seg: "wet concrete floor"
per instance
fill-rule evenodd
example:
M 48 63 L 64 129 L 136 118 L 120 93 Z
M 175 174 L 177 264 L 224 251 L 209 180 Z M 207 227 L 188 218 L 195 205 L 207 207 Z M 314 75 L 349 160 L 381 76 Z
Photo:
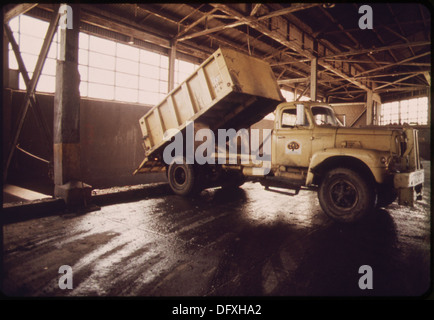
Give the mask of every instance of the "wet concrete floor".
M 266 191 L 259 184 L 247 183 L 234 193 L 219 189 L 206 190 L 194 198 L 184 198 L 170 194 L 158 197 L 102 206 L 101 210 L 86 213 L 62 212 L 55 215 L 4 225 L 4 294 L 11 296 L 47 297 L 84 296 L 202 297 L 253 297 L 276 296 L 294 297 L 355 296 L 387 297 L 392 296 L 418 297 L 426 293 L 430 285 L 431 258 L 430 181 L 428 162 L 424 199 L 413 208 L 400 207 L 395 202 L 386 209 L 378 209 L 365 220 L 355 225 L 339 225 L 329 219 L 320 208 L 316 193 L 302 190 L 297 197 Z M 72 271 L 72 289 L 61 289 L 59 268 L 64 265 L 70 266 Z M 361 289 L 358 284 L 367 272 L 359 272 L 359 267 L 369 265 L 372 271 L 372 289 Z

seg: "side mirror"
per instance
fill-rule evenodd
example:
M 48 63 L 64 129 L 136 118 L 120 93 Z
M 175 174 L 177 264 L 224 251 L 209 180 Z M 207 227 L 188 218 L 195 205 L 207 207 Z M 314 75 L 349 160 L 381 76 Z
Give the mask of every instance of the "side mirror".
M 302 104 L 297 104 L 296 107 L 296 125 L 300 126 L 304 126 L 305 124 L 305 106 Z

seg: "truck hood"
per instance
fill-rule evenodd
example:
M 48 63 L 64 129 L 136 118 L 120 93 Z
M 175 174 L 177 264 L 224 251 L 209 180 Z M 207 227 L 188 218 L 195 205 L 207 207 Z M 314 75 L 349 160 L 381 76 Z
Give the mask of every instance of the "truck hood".
M 335 145 L 338 149 L 339 147 L 350 148 L 356 148 L 371 149 L 381 151 L 397 152 L 396 137 L 401 135 L 401 131 L 384 128 L 338 128 L 336 131 L 336 136 Z

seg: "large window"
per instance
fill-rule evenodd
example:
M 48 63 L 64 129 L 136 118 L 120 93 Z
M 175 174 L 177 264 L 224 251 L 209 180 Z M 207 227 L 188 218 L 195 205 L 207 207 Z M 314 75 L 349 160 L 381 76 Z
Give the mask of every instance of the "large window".
M 11 29 L 20 49 L 22 58 L 31 80 L 36 64 L 44 39 L 48 26 L 47 22 L 24 15 L 20 15 L 9 22 Z M 36 89 L 38 91 L 53 93 L 55 89 L 56 61 L 58 54 L 58 32 L 54 36 L 54 37 L 38 82 Z M 8 57 L 10 69 L 18 70 L 18 64 L 11 45 L 9 43 Z M 19 89 L 25 90 L 26 88 L 24 80 L 20 72 L 19 83 Z
M 185 79 L 195 71 L 198 67 L 198 66 L 199 65 L 188 62 L 182 60 L 176 59 L 175 64 L 175 87 L 182 83 Z
M 80 32 L 79 37 L 79 71 L 81 79 L 80 88 L 80 95 L 86 97 L 154 105 L 159 103 L 168 92 L 168 74 L 169 60 L 167 55 L 155 52 Z M 10 25 L 20 49 L 23 60 L 31 78 L 49 23 L 23 14 L 10 21 Z M 58 31 L 55 36 L 37 86 L 36 91 L 54 93 L 55 89 L 56 61 L 58 57 Z M 175 60 L 175 86 L 178 85 L 197 69 L 198 65 L 178 59 Z M 17 61 L 10 45 L 9 46 L 9 69 L 18 69 Z M 22 76 L 20 74 L 19 89 L 26 90 Z
M 400 125 L 407 124 L 412 124 L 427 125 L 428 119 L 428 97 L 421 97 L 407 100 L 396 101 L 382 104 L 381 108 L 380 117 L 380 125 L 396 124 Z
M 117 42 L 86 34 L 80 32 L 79 45 L 79 69 L 81 77 L 80 91 L 82 96 L 94 98 L 140 103 L 154 105 L 161 101 L 167 92 L 168 84 L 168 57 L 163 55 Z

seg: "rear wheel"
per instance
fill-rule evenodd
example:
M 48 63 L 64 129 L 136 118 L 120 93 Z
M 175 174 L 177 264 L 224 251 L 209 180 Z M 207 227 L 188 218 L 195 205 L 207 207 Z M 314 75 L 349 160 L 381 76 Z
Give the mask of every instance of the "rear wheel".
M 195 167 L 191 164 L 187 164 L 184 158 L 173 161 L 173 163 L 168 166 L 167 176 L 169 184 L 174 193 L 183 196 L 191 195 L 197 190 L 196 186 Z M 175 163 L 179 161 L 181 163 Z
M 351 169 L 343 168 L 336 168 L 327 172 L 319 187 L 318 195 L 321 207 L 327 215 L 338 222 L 351 223 L 359 220 L 368 214 L 374 208 L 375 200 L 375 193 L 374 189 L 369 181 Z

